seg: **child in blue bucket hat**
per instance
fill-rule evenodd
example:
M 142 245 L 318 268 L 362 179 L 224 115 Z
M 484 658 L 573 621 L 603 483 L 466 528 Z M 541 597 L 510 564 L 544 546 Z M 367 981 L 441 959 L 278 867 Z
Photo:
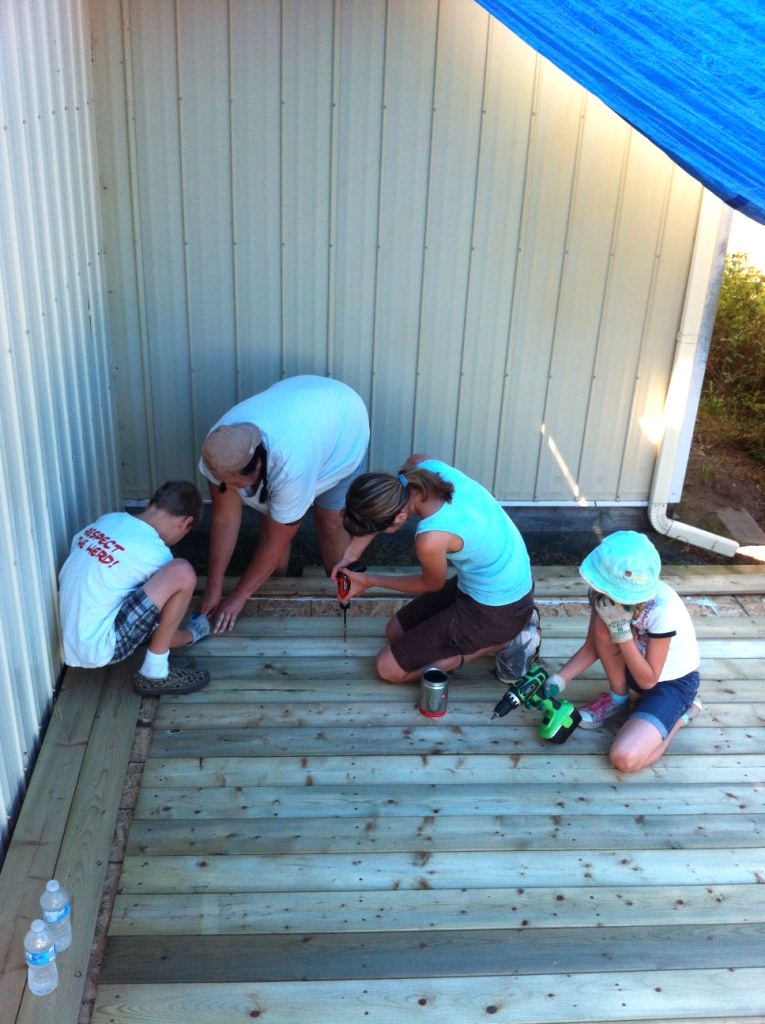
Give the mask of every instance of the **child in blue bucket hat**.
M 703 710 L 697 695 L 699 680 L 699 652 L 691 617 L 677 593 L 660 579 L 661 563 L 657 550 L 648 538 L 634 531 L 620 531 L 610 535 L 583 561 L 579 572 L 590 587 L 588 595 L 592 611 L 586 641 L 559 672 L 547 679 L 548 694 L 556 696 L 566 684 L 600 659 L 611 689 L 581 708 L 581 728 L 599 728 L 607 719 L 629 716 L 617 733 L 608 755 L 615 767 L 624 772 L 635 772 L 654 763 L 663 754 L 676 732 Z M 630 690 L 640 695 L 635 710 L 630 714 Z

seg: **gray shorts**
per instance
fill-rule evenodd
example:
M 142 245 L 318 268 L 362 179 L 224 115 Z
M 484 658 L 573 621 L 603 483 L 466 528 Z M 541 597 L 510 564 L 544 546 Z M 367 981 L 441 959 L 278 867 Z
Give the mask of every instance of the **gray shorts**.
M 160 612 L 141 586 L 127 596 L 122 603 L 115 620 L 116 644 L 113 656 L 109 664 L 114 664 L 125 660 L 143 643 L 147 641 L 156 627 Z
M 354 480 L 362 474 L 364 468 L 366 457 L 366 452 L 364 458 L 361 462 L 351 473 L 336 484 L 329 490 L 316 497 L 314 501 L 314 505 L 326 510 L 338 511 L 344 508 L 345 504 L 345 500 L 348 489 Z

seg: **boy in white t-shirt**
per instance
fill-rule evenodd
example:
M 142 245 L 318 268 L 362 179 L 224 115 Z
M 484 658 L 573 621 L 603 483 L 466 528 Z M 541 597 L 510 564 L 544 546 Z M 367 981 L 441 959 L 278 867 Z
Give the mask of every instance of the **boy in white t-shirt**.
M 196 572 L 186 560 L 174 558 L 169 548 L 180 541 L 202 517 L 202 496 L 194 484 L 186 481 L 169 481 L 157 490 L 143 511 L 135 516 L 122 512 L 106 514 L 77 534 L 59 576 L 60 592 L 60 613 L 66 664 L 90 669 L 124 661 L 141 644 L 149 640 L 148 651 L 133 683 L 141 695 L 184 694 L 203 688 L 210 680 L 209 671 L 169 665 L 169 649 L 191 644 L 209 633 L 209 625 L 205 616 L 193 616 L 185 628 L 180 628 L 196 584 Z
M 659 579 L 662 562 L 653 544 L 644 535 L 631 531 L 620 531 L 607 537 L 584 561 L 579 572 L 590 586 L 591 617 L 586 642 L 547 683 L 547 693 L 555 697 L 570 681 L 598 660 L 602 662 L 611 690 L 581 708 L 581 728 L 598 728 L 608 719 L 629 713 L 629 690 L 641 695 L 636 708 L 617 734 L 608 754 L 615 767 L 624 772 L 635 772 L 654 763 L 664 753 L 675 733 L 703 710 L 697 695 L 699 680 L 699 650 L 689 612 L 675 591 Z

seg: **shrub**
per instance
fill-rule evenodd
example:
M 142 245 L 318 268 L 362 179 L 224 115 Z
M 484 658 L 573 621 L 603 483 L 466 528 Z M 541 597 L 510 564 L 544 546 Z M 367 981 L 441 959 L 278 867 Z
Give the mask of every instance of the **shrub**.
M 745 254 L 736 253 L 727 255 L 721 291 L 700 403 L 697 430 L 700 440 L 707 445 L 723 442 L 736 446 L 765 461 L 765 432 L 762 427 L 765 417 L 765 272 L 749 265 Z

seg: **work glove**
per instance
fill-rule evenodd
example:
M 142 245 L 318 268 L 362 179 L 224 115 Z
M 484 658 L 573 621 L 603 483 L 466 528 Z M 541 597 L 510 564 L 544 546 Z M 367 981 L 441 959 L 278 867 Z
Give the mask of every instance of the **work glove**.
M 608 627 L 611 638 L 617 644 L 625 643 L 633 639 L 631 625 L 634 606 L 624 606 L 615 602 L 606 595 L 598 593 L 594 595 L 593 606 L 596 612 Z
M 545 697 L 557 697 L 564 689 L 566 685 L 566 681 L 559 674 L 555 674 L 549 675 L 544 685 L 543 690 Z

